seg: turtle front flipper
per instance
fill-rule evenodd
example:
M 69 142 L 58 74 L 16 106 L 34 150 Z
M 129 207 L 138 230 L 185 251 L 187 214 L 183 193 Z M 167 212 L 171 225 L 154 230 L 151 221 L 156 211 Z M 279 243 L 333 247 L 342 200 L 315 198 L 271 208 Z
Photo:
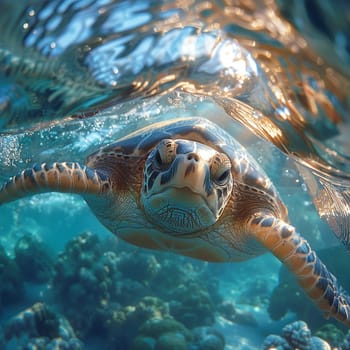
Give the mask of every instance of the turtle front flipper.
M 251 230 L 261 244 L 275 255 L 280 261 L 286 265 L 291 272 L 295 275 L 300 286 L 304 289 L 307 294 L 325 314 L 326 317 L 331 316 L 350 327 L 350 297 L 344 289 L 340 285 L 334 275 L 328 271 L 326 267 L 317 256 L 308 243 L 300 234 L 296 232 L 294 227 L 272 216 L 259 215 L 250 220 Z
M 110 182 L 108 177 L 103 173 L 99 171 L 79 164 L 75 162 L 70 163 L 66 162 L 60 163 L 44 163 L 40 165 L 35 165 L 31 168 L 24 170 L 17 175 L 9 179 L 0 189 L 0 204 L 12 201 L 20 198 L 38 193 L 49 192 L 62 192 L 84 194 L 101 194 L 107 192 L 110 187 Z

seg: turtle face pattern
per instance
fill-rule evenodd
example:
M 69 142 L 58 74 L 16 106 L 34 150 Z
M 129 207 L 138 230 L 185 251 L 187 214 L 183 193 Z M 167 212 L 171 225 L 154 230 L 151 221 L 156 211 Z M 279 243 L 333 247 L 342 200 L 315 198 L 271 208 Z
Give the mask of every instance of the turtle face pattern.
M 233 180 L 231 172 L 231 162 L 227 155 L 219 152 L 201 143 L 182 139 L 164 139 L 155 147 L 146 160 L 144 174 L 141 198 L 145 213 L 150 220 L 167 232 L 173 235 L 181 235 L 194 233 L 207 228 L 217 222 L 230 198 L 233 186 Z

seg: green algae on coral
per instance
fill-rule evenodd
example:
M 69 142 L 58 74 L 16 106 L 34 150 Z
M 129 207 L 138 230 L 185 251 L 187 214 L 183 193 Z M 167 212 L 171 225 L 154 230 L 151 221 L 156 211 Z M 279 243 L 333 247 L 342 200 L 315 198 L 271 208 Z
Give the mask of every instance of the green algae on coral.
M 181 323 L 170 317 L 166 317 L 162 319 L 158 318 L 153 318 L 146 321 L 140 328 L 139 333 L 145 335 L 155 338 L 157 338 L 163 334 L 166 333 L 178 332 L 184 335 L 187 340 L 191 340 L 192 336 L 188 329 Z
M 188 348 L 187 343 L 183 334 L 178 332 L 168 332 L 170 333 L 165 333 L 160 336 L 156 342 L 154 350 L 187 350 Z

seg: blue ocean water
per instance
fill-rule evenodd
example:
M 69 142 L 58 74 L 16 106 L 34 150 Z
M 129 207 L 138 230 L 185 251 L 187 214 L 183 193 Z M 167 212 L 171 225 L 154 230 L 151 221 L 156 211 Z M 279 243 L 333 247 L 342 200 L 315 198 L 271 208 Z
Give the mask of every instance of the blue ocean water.
M 83 161 L 91 152 L 147 125 L 181 117 L 200 116 L 215 122 L 243 145 L 270 177 L 288 208 L 290 220 L 349 292 L 350 282 L 347 273 L 347 250 L 349 226 L 349 105 L 348 6 L 344 2 L 286 1 L 70 1 L 24 1 L 19 4 L 5 0 L 0 3 L 0 25 L 3 34 L 0 40 L 0 178 L 2 182 L 25 168 L 37 163 L 57 161 Z M 209 263 L 165 252 L 156 252 L 132 246 L 119 240 L 100 224 L 80 196 L 72 194 L 44 193 L 0 206 L 0 292 L 1 348 L 8 349 L 270 349 L 278 344 L 264 339 L 271 334 L 277 334 L 279 346 L 308 349 L 312 336 L 322 338 L 333 347 L 348 348 L 347 328 L 339 322 L 324 318 L 277 260 L 270 254 L 239 263 Z M 294 344 L 285 327 L 291 324 L 300 343 Z

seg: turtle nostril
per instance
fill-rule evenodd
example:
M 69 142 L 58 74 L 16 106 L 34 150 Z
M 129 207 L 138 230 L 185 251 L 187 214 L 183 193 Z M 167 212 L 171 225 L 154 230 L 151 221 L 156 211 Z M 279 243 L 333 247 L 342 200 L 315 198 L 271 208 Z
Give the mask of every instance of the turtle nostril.
M 189 160 L 193 160 L 197 162 L 199 161 L 199 158 L 197 154 L 195 153 L 190 153 L 187 155 L 187 159 Z

